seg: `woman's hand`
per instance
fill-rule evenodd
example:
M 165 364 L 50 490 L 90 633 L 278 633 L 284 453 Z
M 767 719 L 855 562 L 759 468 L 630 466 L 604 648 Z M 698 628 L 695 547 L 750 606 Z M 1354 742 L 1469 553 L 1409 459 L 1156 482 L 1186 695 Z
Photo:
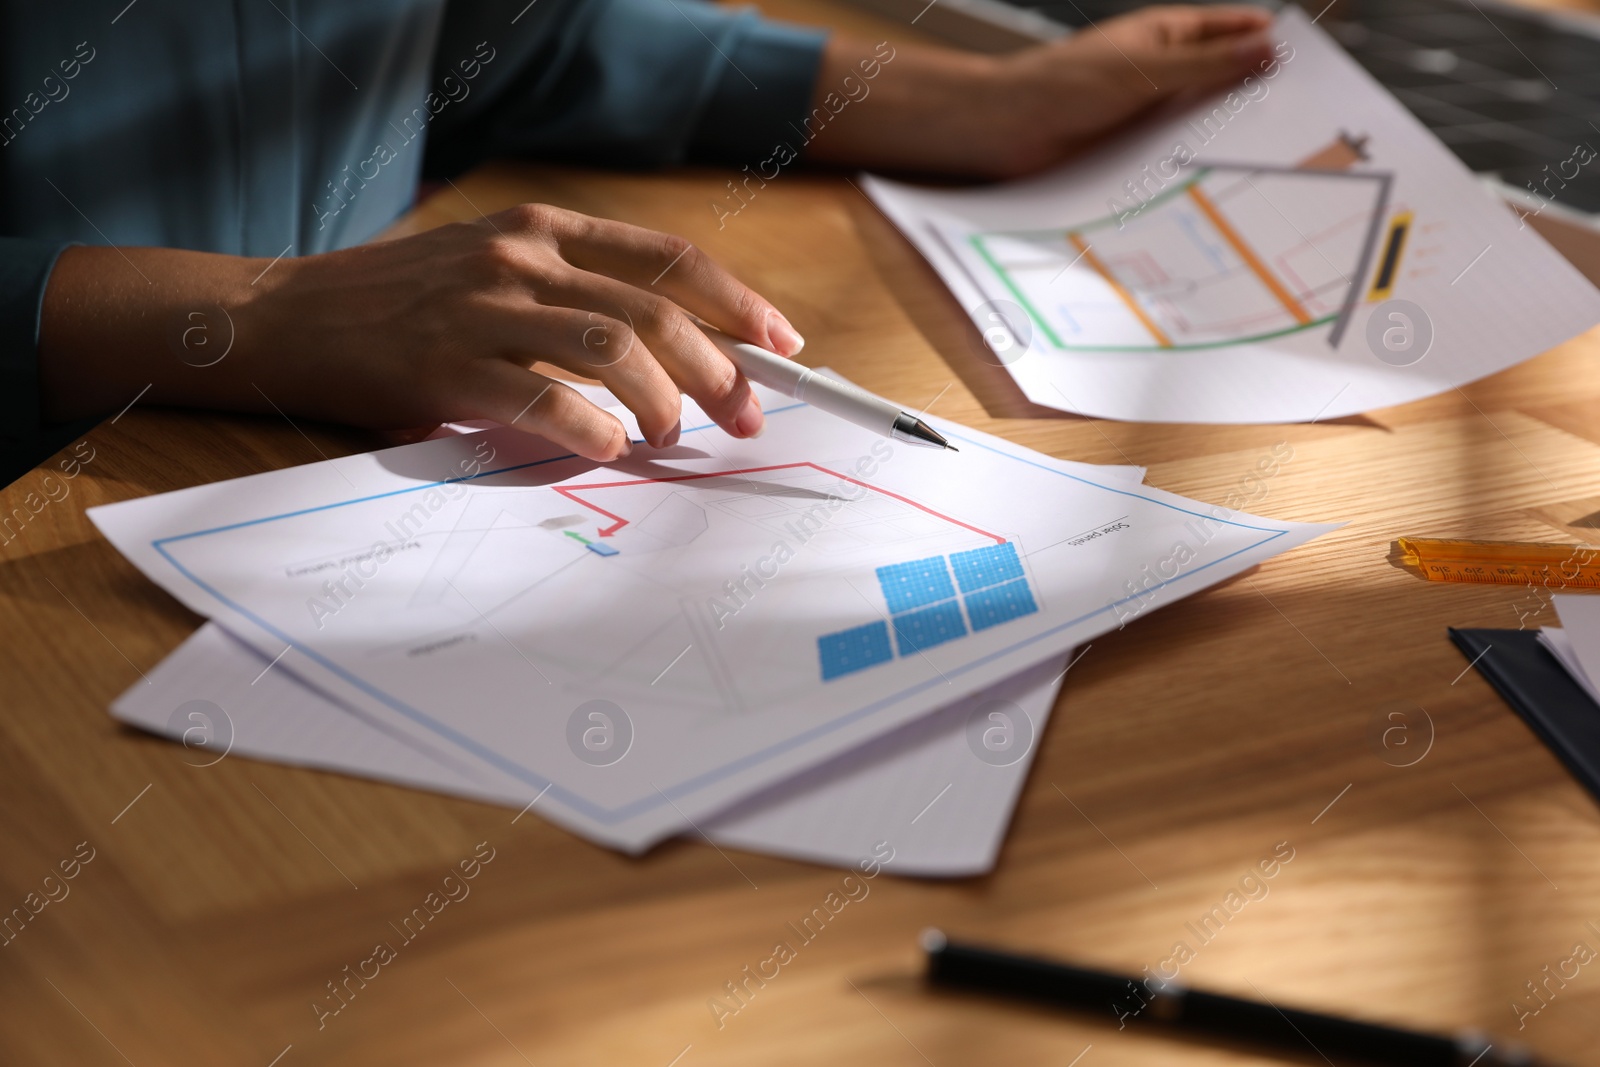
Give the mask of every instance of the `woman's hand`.
M 1165 99 L 1185 90 L 1213 88 L 1255 72 L 1274 55 L 1266 32 L 1271 16 L 1257 8 L 1165 6 L 1147 8 L 1078 32 L 1061 41 L 1026 50 L 1002 60 L 999 75 L 1008 106 L 996 114 L 1009 113 L 1008 145 L 996 153 L 1005 171 L 1023 173 L 1040 169 Z
M 607 462 L 632 448 L 619 422 L 558 381 L 529 369 L 538 360 L 605 383 L 635 414 L 646 441 L 658 447 L 676 441 L 682 391 L 734 437 L 759 434 L 764 418 L 747 382 L 692 322 L 690 312 L 730 334 L 791 356 L 804 342 L 778 311 L 683 239 L 547 206 L 526 204 L 476 223 L 447 226 L 415 236 L 276 263 L 162 249 L 73 248 L 64 253 L 46 290 L 40 366 L 48 414 L 56 419 L 115 409 L 152 381 L 148 402 L 267 411 L 389 430 L 483 417 L 540 434 L 587 458 Z
M 900 44 L 870 47 L 842 37 L 829 41 L 814 95 L 823 115 L 838 109 L 816 132 L 806 151 L 814 161 L 993 178 L 1017 177 L 1041 169 L 1156 104 L 1186 90 L 1210 89 L 1258 71 L 1273 55 L 1268 33 L 1270 14 L 1245 6 L 1165 6 L 1148 8 L 1080 30 L 1061 40 L 998 56 Z

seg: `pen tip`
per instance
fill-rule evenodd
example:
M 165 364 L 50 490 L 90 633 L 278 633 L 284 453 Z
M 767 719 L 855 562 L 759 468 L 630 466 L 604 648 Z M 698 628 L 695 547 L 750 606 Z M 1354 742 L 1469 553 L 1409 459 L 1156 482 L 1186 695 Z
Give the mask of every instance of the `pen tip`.
M 934 927 L 924 928 L 919 937 L 919 944 L 927 954 L 936 954 L 943 951 L 948 943 L 946 936 L 942 931 Z
M 947 450 L 957 452 L 960 450 L 954 446 L 947 443 L 945 446 Z

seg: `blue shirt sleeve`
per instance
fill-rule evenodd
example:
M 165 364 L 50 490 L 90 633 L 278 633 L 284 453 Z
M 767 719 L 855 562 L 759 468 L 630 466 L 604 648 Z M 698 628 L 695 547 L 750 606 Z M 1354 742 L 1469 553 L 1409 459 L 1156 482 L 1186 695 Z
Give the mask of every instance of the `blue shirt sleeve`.
M 690 0 L 585 0 L 544 23 L 556 32 L 526 41 L 508 62 L 498 63 L 476 98 L 447 116 L 431 130 L 427 169 L 430 175 L 454 174 L 492 155 L 619 166 L 651 167 L 690 162 L 750 163 L 770 155 L 779 141 L 796 142 L 798 124 L 808 112 L 827 33 L 764 20 L 754 12 Z M 446 20 L 447 39 L 459 7 L 453 2 Z M 464 43 L 441 49 L 441 56 L 460 51 Z
M 801 144 L 805 136 L 800 127 L 811 106 L 826 37 L 826 32 L 758 19 L 748 10 L 742 16 L 736 41 L 714 89 L 698 115 L 687 151 L 688 160 L 742 165 L 772 154 L 778 142 Z

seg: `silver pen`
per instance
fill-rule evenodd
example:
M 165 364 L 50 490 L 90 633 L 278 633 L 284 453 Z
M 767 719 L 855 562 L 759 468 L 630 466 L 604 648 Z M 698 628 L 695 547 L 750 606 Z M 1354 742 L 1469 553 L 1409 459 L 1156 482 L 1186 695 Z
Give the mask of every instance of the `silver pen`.
M 708 336 L 747 378 L 861 427 L 891 438 L 919 446 L 959 451 L 940 434 L 921 419 L 852 385 L 830 379 L 796 362 L 754 345 L 737 341 L 709 327 L 703 327 Z

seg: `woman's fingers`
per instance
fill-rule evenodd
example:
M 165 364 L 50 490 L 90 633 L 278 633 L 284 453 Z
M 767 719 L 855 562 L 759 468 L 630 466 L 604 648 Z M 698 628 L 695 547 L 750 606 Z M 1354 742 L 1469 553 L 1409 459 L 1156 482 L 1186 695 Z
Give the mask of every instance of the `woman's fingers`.
M 656 448 L 669 444 L 680 417 L 681 403 L 679 387 L 628 324 L 622 319 L 578 307 L 540 305 L 524 297 L 484 314 L 480 320 L 507 352 L 529 363 L 539 359 L 580 375 L 601 381 L 636 415 L 643 438 Z
M 765 421 L 760 406 L 747 381 L 679 306 L 662 296 L 651 294 L 605 275 L 571 270 L 552 277 L 541 299 L 626 319 L 643 342 L 641 356 L 657 361 L 680 390 L 693 398 L 715 422 L 734 436 L 748 438 L 759 433 Z
M 498 234 L 501 249 L 494 266 L 547 308 L 567 308 L 595 314 L 586 351 L 572 349 L 570 330 L 564 342 L 552 346 L 560 365 L 599 376 L 616 390 L 644 420 L 661 406 L 651 399 L 661 388 L 647 367 L 632 362 L 657 364 L 682 392 L 691 396 L 712 419 L 735 437 L 754 437 L 765 424 L 760 406 L 746 380 L 685 312 L 691 312 L 732 335 L 792 356 L 804 344 L 788 322 L 767 302 L 681 238 L 542 205 L 523 205 L 488 219 Z M 668 443 L 677 413 L 669 424 L 663 419 L 650 420 L 646 432 L 651 443 Z M 514 350 L 531 351 L 526 343 Z
M 1133 18 L 1143 19 L 1152 39 L 1145 62 L 1150 66 L 1150 77 L 1166 92 L 1194 86 L 1207 86 L 1251 72 L 1258 63 L 1271 59 L 1272 53 L 1266 31 L 1271 19 L 1264 13 L 1234 8 L 1179 7 L 1150 9 Z
M 464 417 L 491 419 L 522 430 L 538 434 L 586 459 L 607 463 L 630 454 L 632 446 L 620 421 L 559 382 L 503 359 L 488 357 L 476 360 L 464 372 L 461 387 L 461 405 L 465 408 Z
M 1265 30 L 1271 23 L 1271 14 L 1258 8 L 1242 6 L 1183 6 L 1158 9 L 1160 15 L 1171 17 L 1174 28 L 1184 40 L 1202 40 L 1215 37 L 1232 36 Z M 1151 17 L 1155 17 L 1158 12 L 1151 12 Z
M 585 271 L 607 276 L 648 293 L 668 298 L 728 334 L 792 357 L 804 344 L 799 334 L 769 302 L 740 282 L 686 239 L 611 220 L 568 213 L 543 217 L 565 261 Z

